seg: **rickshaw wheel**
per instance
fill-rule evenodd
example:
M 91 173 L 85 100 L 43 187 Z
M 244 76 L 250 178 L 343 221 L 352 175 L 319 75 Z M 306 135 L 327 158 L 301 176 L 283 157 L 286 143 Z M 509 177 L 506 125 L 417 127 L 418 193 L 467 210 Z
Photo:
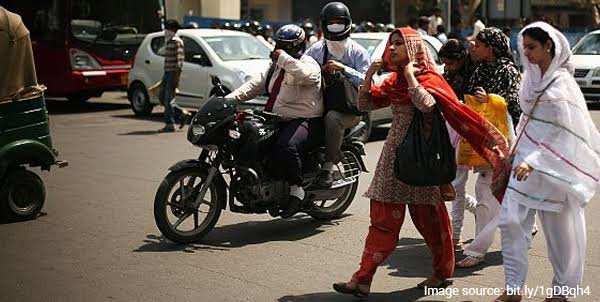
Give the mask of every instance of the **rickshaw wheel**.
M 35 218 L 42 209 L 45 201 L 45 188 L 42 179 L 36 174 L 23 168 L 8 171 L 0 190 L 0 216 L 11 221 L 18 220 L 27 220 Z

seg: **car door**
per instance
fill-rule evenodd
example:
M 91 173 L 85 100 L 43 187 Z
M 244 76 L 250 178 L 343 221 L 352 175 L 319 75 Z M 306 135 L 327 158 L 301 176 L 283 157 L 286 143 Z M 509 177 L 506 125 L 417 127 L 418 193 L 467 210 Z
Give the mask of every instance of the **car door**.
M 211 86 L 209 75 L 212 68 L 212 64 L 206 53 L 196 39 L 191 36 L 181 35 L 184 44 L 185 58 L 181 75 L 179 89 L 176 99 L 177 104 L 186 107 L 197 108 L 201 107 L 205 100 L 205 96 L 208 95 L 208 90 Z
M 148 44 L 144 45 L 147 49 L 145 49 L 143 58 L 137 59 L 135 68 L 136 72 L 139 70 L 142 77 L 141 77 L 146 87 L 150 87 L 161 81 L 164 71 L 164 63 L 165 47 L 164 36 L 157 36 L 152 38 Z M 158 98 L 156 97 L 152 97 L 151 103 L 159 103 Z

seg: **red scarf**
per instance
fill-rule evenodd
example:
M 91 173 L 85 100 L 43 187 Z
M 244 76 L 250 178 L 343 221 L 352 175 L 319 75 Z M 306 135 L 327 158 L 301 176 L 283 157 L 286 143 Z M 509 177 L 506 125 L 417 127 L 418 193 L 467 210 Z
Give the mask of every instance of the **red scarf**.
M 410 27 L 397 29 L 391 33 L 390 37 L 395 33 L 400 33 L 404 39 L 409 59 L 417 63 L 421 70 L 416 78 L 420 85 L 424 88 L 435 98 L 446 121 L 464 138 L 470 143 L 476 152 L 492 165 L 496 177 L 502 167 L 503 159 L 509 152 L 509 147 L 506 139 L 497 128 L 476 112 L 459 101 L 453 90 L 443 77 L 433 69 L 434 65 L 420 34 Z M 371 92 L 372 100 L 379 103 L 384 102 L 388 104 L 408 104 L 412 103 L 408 90 L 408 84 L 401 71 L 395 71 L 379 86 L 372 86 Z M 384 55 L 384 62 L 390 67 L 389 49 L 390 41 L 388 41 Z

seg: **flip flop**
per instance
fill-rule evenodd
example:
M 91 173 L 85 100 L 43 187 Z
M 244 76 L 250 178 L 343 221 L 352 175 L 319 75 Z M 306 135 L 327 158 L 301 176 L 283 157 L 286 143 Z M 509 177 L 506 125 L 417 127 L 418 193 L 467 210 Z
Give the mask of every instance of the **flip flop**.
M 426 284 L 429 279 L 426 280 L 417 284 L 417 288 L 424 289 L 425 287 L 430 288 L 445 288 L 453 284 L 453 281 L 447 279 L 441 280 L 436 284 L 432 285 L 428 285 Z
M 456 267 L 459 268 L 471 268 L 479 265 L 484 261 L 483 257 L 478 257 L 469 255 L 460 261 L 456 263 Z M 464 264 L 469 261 L 474 261 L 470 264 Z
M 369 294 L 369 292 L 364 292 L 359 289 L 358 284 L 356 288 L 351 288 L 347 286 L 347 283 L 334 283 L 333 285 L 333 289 L 337 292 L 345 294 L 351 294 L 359 298 L 367 298 Z

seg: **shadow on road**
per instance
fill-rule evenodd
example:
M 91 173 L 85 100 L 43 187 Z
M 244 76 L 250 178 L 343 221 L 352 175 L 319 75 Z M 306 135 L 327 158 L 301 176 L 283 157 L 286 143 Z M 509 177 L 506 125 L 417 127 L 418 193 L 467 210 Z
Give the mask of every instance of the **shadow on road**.
M 426 296 L 423 289 L 413 288 L 409 288 L 407 289 L 400 290 L 387 293 L 383 293 L 373 292 L 369 294 L 368 299 L 369 302 L 396 302 L 400 301 L 405 302 L 413 301 L 428 302 L 445 302 L 440 300 L 418 300 Z M 346 295 L 334 292 L 332 288 L 332 292 L 324 293 L 316 293 L 293 296 L 285 296 L 276 300 L 282 302 L 337 302 L 360 301 L 360 300 L 349 295 Z
M 296 241 L 311 237 L 325 231 L 326 228 L 338 225 L 340 220 L 328 221 L 318 221 L 306 216 L 298 216 L 298 218 L 290 220 L 278 219 L 268 221 L 246 222 L 236 224 L 220 226 L 212 230 L 201 242 L 185 245 L 173 243 L 161 236 L 153 235 L 148 235 L 143 244 L 133 252 L 171 252 L 176 251 L 191 252 L 204 250 L 221 251 L 257 244 L 276 241 Z M 349 216 L 348 214 L 339 219 Z
M 54 99 L 46 99 L 46 104 L 49 114 L 56 115 L 68 114 L 87 113 L 119 110 L 131 108 L 130 107 L 129 103 L 96 102 L 92 101 L 83 103 L 71 102 L 66 100 Z M 98 99 L 91 99 L 94 100 L 100 100 Z
M 369 138 L 368 143 L 372 142 L 383 141 L 386 139 L 388 132 L 391 128 L 384 126 L 379 126 L 381 127 L 376 127 L 372 128 L 370 137 Z
M 152 113 L 148 116 L 138 116 L 134 114 L 124 114 L 112 115 L 112 117 L 117 118 L 131 119 L 140 120 L 150 121 L 164 123 L 163 113 L 155 112 L 156 113 Z
M 401 238 L 395 252 L 382 264 L 395 271 L 389 275 L 400 277 L 419 277 L 426 278 L 432 275 L 432 259 L 428 248 L 424 240 L 420 238 Z M 485 267 L 502 265 L 502 256 L 500 251 L 494 251 L 486 254 L 485 260 L 482 264 L 472 268 L 464 269 L 456 269 L 453 278 L 460 278 L 475 275 Z M 458 262 L 464 257 L 461 251 L 455 254 Z

